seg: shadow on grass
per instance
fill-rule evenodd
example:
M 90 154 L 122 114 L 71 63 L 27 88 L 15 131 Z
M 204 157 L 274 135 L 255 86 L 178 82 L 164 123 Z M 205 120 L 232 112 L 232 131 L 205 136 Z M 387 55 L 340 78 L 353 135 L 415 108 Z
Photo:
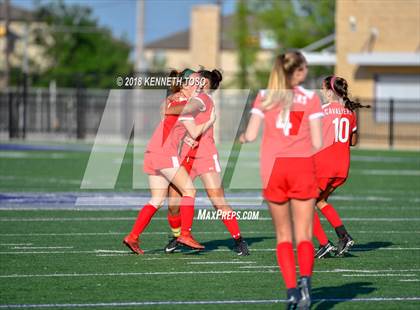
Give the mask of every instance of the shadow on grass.
M 210 251 L 225 247 L 229 248 L 229 249 L 233 250 L 234 244 L 234 242 L 232 238 L 228 238 L 226 239 L 221 239 L 213 240 L 201 243 L 205 246 L 205 247 L 207 251 Z M 244 238 L 250 248 L 250 251 L 252 251 L 252 246 L 254 243 L 258 243 L 268 239 L 273 239 L 276 237 L 272 236 L 268 236 L 270 237 L 248 237 Z
M 232 238 L 225 239 L 218 239 L 200 243 L 206 247 L 204 251 L 195 250 L 187 248 L 189 247 L 179 245 L 177 250 L 173 253 L 182 253 L 188 255 L 201 255 L 215 250 L 227 248 L 233 252 L 234 250 L 234 242 Z M 248 237 L 244 239 L 248 244 L 252 255 L 252 245 L 255 243 L 261 242 L 268 239 L 274 239 L 274 236 L 267 237 Z M 153 254 L 158 254 L 164 252 L 163 245 L 161 249 L 157 249 L 149 250 L 148 253 Z
M 364 297 L 362 295 L 366 295 L 373 292 L 377 289 L 371 286 L 374 284 L 371 282 L 355 282 L 353 283 L 349 283 L 339 286 L 332 287 L 334 286 L 319 287 L 312 290 L 313 308 L 319 310 L 332 309 L 338 304 L 349 300 L 355 298 L 359 298 Z
M 340 256 L 335 256 L 331 255 L 324 258 L 322 260 L 326 259 L 328 260 L 333 259 L 354 258 L 358 258 L 359 256 L 355 254 L 358 252 L 365 252 L 377 250 L 380 248 L 385 248 L 393 245 L 395 244 L 391 242 L 373 241 L 375 242 L 371 242 L 364 244 L 357 244 L 353 247 L 351 248 L 349 252 L 347 252 Z
M 392 246 L 394 243 L 386 241 L 372 241 L 374 242 L 370 242 L 363 244 L 357 244 L 349 251 L 355 251 L 359 252 L 372 251 L 376 250 L 380 248 L 384 248 Z

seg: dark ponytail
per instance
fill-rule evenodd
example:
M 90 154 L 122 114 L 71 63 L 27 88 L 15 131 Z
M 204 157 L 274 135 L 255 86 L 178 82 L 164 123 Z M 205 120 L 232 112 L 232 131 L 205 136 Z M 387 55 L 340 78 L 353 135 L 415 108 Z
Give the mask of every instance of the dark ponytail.
M 333 91 L 333 93 L 343 100 L 345 107 L 346 108 L 352 111 L 354 111 L 359 108 L 369 108 L 372 106 L 368 105 L 363 105 L 358 102 L 350 100 L 348 96 L 348 85 L 347 81 L 343 78 L 334 76 L 329 76 L 325 78 L 323 82 L 326 89 Z
M 220 83 L 222 80 L 223 79 L 222 74 L 219 70 L 215 69 L 211 71 L 205 70 L 206 69 L 202 69 L 198 71 L 198 72 L 202 78 L 205 78 L 209 80 L 210 82 L 210 88 L 211 90 L 215 90 L 219 88 Z

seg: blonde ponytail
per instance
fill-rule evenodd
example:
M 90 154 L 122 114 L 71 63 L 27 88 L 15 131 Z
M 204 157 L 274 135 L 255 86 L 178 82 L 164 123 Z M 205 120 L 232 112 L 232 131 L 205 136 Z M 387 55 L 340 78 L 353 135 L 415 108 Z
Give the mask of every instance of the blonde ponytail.
M 290 52 L 276 56 L 270 75 L 267 88 L 267 92 L 262 104 L 263 109 L 270 109 L 280 104 L 282 105 L 282 109 L 280 117 L 284 122 L 286 119 L 293 101 L 293 93 L 291 92 L 291 88 L 290 80 L 293 73 L 297 69 L 302 65 L 306 63 L 306 60 L 302 53 L 296 51 L 294 52 Z

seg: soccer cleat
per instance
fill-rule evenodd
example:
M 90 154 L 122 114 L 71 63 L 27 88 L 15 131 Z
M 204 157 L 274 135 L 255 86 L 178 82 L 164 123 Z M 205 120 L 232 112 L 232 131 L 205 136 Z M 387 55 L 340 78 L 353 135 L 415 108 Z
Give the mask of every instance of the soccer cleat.
M 193 238 L 191 234 L 187 235 L 182 235 L 177 238 L 177 242 L 193 249 L 203 250 L 205 247 L 198 242 Z
M 238 253 L 236 254 L 239 256 L 247 256 L 251 253 L 249 253 L 248 245 L 245 240 L 242 239 L 242 237 L 237 238 L 239 239 L 234 239 L 235 242 L 234 251 Z
M 165 247 L 165 249 L 164 247 L 165 253 L 172 253 L 177 249 L 178 243 L 177 238 L 175 237 L 173 237 Z
M 144 254 L 144 252 L 139 246 L 139 240 L 133 238 L 129 235 L 123 239 L 123 244 L 124 244 L 134 253 L 138 255 L 143 254 Z
M 324 246 L 320 246 L 316 252 L 315 257 L 315 258 L 319 258 L 319 259 L 327 257 L 328 253 L 332 253 L 337 251 L 337 247 L 334 246 L 331 241 L 327 241 L 329 242 L 325 245 Z
M 307 309 L 309 310 L 311 305 L 311 278 L 309 277 L 301 277 L 299 280 L 298 286 L 299 288 L 301 297 L 297 305 L 297 309 Z
M 301 298 L 301 295 L 299 290 L 295 288 L 291 288 L 293 289 L 288 289 L 287 292 L 286 309 L 291 310 L 297 309 L 297 307 L 298 303 Z
M 345 234 L 342 238 L 339 238 L 338 245 L 338 247 L 336 255 L 339 256 L 340 256 L 349 251 L 350 248 L 354 245 L 354 241 L 350 235 L 349 234 Z

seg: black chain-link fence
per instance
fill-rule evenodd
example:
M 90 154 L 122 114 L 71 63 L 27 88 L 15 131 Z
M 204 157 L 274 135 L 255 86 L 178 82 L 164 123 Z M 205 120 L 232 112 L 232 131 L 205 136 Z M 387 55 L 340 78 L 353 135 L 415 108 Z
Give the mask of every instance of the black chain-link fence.
M 98 129 L 100 122 L 110 91 L 106 90 L 77 88 L 73 89 L 62 89 L 30 88 L 25 93 L 20 89 L 12 89 L 8 92 L 0 92 L 0 132 L 2 139 L 8 138 L 24 138 L 28 139 L 37 134 L 48 139 L 62 138 L 73 139 L 90 139 L 94 137 Z M 359 98 L 360 102 L 365 105 L 372 105 L 370 109 L 363 108 L 358 110 L 358 131 L 360 135 L 360 142 L 365 145 L 391 146 L 406 145 L 420 145 L 420 101 L 412 101 L 389 98 L 370 100 Z M 215 131 L 221 141 L 226 137 L 232 138 L 237 130 L 239 120 L 244 108 L 244 101 L 228 99 L 222 95 L 218 102 L 219 128 Z M 136 115 L 136 126 L 142 127 L 135 131 L 141 134 L 141 139 L 148 139 L 160 118 L 159 105 L 153 104 L 141 106 Z M 127 120 L 131 118 L 130 102 L 134 97 L 129 96 L 122 100 L 121 108 L 115 112 L 115 121 L 112 133 L 126 132 Z

